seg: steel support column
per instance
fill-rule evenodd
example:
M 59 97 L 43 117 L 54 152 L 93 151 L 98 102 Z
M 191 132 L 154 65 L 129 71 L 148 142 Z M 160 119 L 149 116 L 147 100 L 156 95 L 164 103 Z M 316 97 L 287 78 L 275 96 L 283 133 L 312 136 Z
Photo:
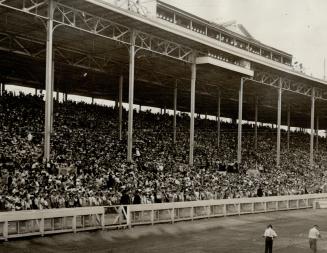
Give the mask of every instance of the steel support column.
M 241 164 L 242 160 L 242 120 L 243 102 L 243 94 L 244 78 L 241 78 L 240 86 L 239 91 L 239 99 L 238 118 L 238 137 L 237 156 L 237 161 L 239 165 Z
M 280 165 L 280 157 L 281 139 L 281 115 L 282 97 L 282 85 L 281 80 L 279 80 L 280 84 L 278 91 L 278 104 L 277 121 L 277 143 L 276 166 L 279 167 Z
M 316 152 L 318 152 L 319 148 L 319 117 L 317 114 L 316 119 Z
M 257 149 L 257 145 L 258 141 L 257 136 L 258 120 L 258 96 L 256 96 L 255 99 L 255 119 L 254 134 L 254 147 L 256 151 Z
M 2 84 L 1 95 L 4 95 L 6 91 L 6 85 L 3 81 Z
M 191 69 L 192 72 L 191 77 L 191 103 L 190 107 L 191 111 L 190 120 L 190 142 L 189 161 L 189 165 L 192 166 L 193 166 L 193 162 L 194 144 L 194 126 L 195 102 L 195 95 L 196 75 L 196 55 L 197 54 L 193 53 L 193 59 Z
M 50 147 L 51 125 L 51 104 L 52 96 L 51 98 L 52 92 L 52 67 L 53 45 L 53 0 L 48 0 L 48 13 L 49 17 L 47 21 L 47 31 L 46 54 L 46 89 L 45 108 L 45 112 L 44 135 L 44 160 L 49 161 L 50 157 Z
M 176 141 L 176 133 L 177 117 L 177 113 L 176 115 L 177 109 L 177 91 L 178 93 L 177 86 L 177 81 L 176 79 L 174 90 L 174 101 L 173 105 L 174 109 L 173 124 L 173 142 L 175 145 Z
M 52 61 L 52 67 L 51 71 L 52 69 L 51 80 L 51 93 L 50 97 L 51 97 L 50 103 L 51 107 L 51 126 L 50 130 L 52 134 L 53 132 L 53 123 L 54 119 L 53 114 L 54 116 L 53 112 L 54 100 L 53 96 L 54 94 L 54 80 L 55 68 L 55 64 L 53 59 Z
M 119 140 L 122 140 L 122 113 L 123 109 L 122 105 L 123 93 L 123 76 L 122 74 L 119 78 Z
M 311 101 L 311 124 L 310 141 L 310 165 L 311 169 L 313 167 L 314 159 L 314 126 L 315 108 L 315 88 L 312 88 Z
M 221 93 L 220 89 L 218 89 L 218 93 L 217 108 L 217 147 L 219 151 L 220 146 L 221 130 L 221 117 L 220 119 L 221 115 Z
M 135 33 L 134 29 L 131 33 L 131 44 L 129 50 L 129 103 L 128 124 L 128 139 L 127 156 L 127 160 L 128 162 L 132 162 L 132 157 L 133 137 L 133 113 L 134 93 L 134 80 L 135 60 Z
M 289 152 L 290 144 L 290 125 L 291 115 L 291 111 L 290 104 L 288 105 L 287 118 L 287 149 Z

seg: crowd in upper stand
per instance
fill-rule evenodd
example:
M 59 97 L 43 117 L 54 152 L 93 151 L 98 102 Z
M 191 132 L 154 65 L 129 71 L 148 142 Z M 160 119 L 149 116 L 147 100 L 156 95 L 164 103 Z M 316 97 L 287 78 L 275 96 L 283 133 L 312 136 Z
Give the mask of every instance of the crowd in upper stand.
M 127 112 L 124 111 L 123 140 L 119 141 L 118 124 L 118 109 L 69 101 L 62 103 L 54 102 L 54 113 L 53 132 L 51 136 L 51 162 L 43 163 L 44 102 L 42 96 L 22 95 L 16 96 L 6 92 L 0 99 L 0 210 L 16 210 L 108 205 L 150 203 L 264 196 L 323 192 L 325 187 L 326 146 L 325 141 L 320 140 L 320 150 L 315 155 L 316 167 L 309 169 L 309 135 L 298 132 L 291 132 L 290 152 L 286 147 L 286 133 L 282 134 L 281 168 L 275 166 L 276 139 L 275 130 L 267 127 L 259 127 L 258 142 L 258 149 L 254 151 L 253 126 L 244 124 L 243 147 L 243 161 L 241 166 L 236 165 L 237 125 L 221 122 L 220 149 L 217 148 L 217 122 L 211 120 L 195 119 L 195 136 L 194 167 L 188 167 L 189 145 L 189 116 L 183 113 L 177 117 L 177 142 L 173 144 L 172 116 L 165 114 L 154 114 L 149 111 L 134 112 L 134 138 L 133 163 L 126 163 L 126 152 Z

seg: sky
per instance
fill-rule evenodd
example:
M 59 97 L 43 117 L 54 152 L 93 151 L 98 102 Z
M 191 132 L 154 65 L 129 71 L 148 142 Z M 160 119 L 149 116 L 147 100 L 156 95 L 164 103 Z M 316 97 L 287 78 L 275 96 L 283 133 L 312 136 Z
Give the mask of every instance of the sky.
M 235 20 L 246 28 L 254 38 L 268 45 L 287 52 L 293 55 L 295 61 L 303 63 L 306 73 L 322 79 L 324 75 L 324 58 L 327 57 L 327 17 L 326 13 L 327 7 L 327 0 L 162 0 L 165 2 L 208 20 L 220 23 L 228 21 Z

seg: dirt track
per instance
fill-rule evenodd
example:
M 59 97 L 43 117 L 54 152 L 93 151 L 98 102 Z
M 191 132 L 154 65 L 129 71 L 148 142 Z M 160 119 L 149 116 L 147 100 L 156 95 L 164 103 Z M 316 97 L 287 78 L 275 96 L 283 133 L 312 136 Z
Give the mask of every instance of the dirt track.
M 227 217 L 173 224 L 175 225 L 167 224 L 152 226 L 136 227 L 131 230 L 103 231 L 87 233 L 68 234 L 23 240 L 19 240 L 6 242 L 0 244 L 0 252 L 12 253 L 35 252 L 49 253 L 58 252 L 70 252 L 118 253 L 122 252 L 131 253 L 137 252 L 142 253 L 152 252 L 159 253 L 163 253 L 167 252 L 172 253 L 182 252 L 193 253 L 199 252 L 236 253 L 249 253 L 264 252 L 264 241 L 262 237 L 263 232 L 267 224 L 272 223 L 279 236 L 279 237 L 274 243 L 274 253 L 306 253 L 311 251 L 308 248 L 307 232 L 311 225 L 315 224 L 319 224 L 323 239 L 318 243 L 319 253 L 327 253 L 327 210 L 303 210 L 299 211 L 292 211 L 263 214 Z

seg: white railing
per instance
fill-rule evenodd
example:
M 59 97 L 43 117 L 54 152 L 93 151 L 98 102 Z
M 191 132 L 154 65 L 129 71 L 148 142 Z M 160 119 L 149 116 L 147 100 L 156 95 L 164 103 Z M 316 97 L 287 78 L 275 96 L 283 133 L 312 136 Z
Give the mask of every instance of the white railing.
M 0 240 L 7 240 L 11 238 L 23 237 L 71 232 L 75 233 L 81 231 L 105 229 L 123 227 L 130 227 L 138 225 L 162 223 L 173 223 L 179 221 L 233 215 L 238 215 L 254 213 L 307 208 L 313 208 L 316 201 L 324 199 L 327 200 L 327 194 L 312 194 L 308 195 L 300 195 L 258 198 L 232 199 L 182 202 L 154 204 L 121 206 L 91 207 L 54 209 L 4 212 L 0 213 Z
M 63 233 L 68 232 L 75 232 L 111 228 L 115 228 L 123 226 L 127 227 L 127 222 L 129 222 L 126 206 L 110 206 L 108 207 L 93 207 L 71 208 L 37 210 L 22 211 L 0 212 L 0 239 L 7 240 L 10 238 L 14 238 L 31 236 Z
M 151 224 L 168 222 L 173 223 L 177 221 L 181 221 L 223 216 L 234 215 L 239 215 L 255 213 L 289 210 L 309 208 L 313 208 L 316 201 L 323 199 L 327 199 L 327 194 L 308 194 L 306 195 L 296 195 L 269 197 L 253 198 L 231 199 L 199 201 L 184 202 L 141 205 L 133 205 L 129 206 L 129 214 L 131 221 L 128 225 L 129 227 L 137 225 Z

